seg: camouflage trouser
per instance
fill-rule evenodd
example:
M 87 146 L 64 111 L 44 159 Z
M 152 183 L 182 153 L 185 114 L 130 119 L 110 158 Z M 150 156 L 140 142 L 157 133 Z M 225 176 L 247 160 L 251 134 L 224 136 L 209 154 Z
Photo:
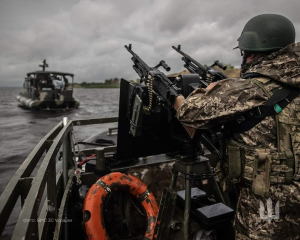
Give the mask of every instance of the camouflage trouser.
M 266 208 L 268 198 L 264 197 L 254 196 L 250 188 L 243 188 L 241 191 L 237 207 L 237 212 L 235 221 L 236 239 L 241 240 L 259 239 L 286 240 L 293 240 L 300 239 L 300 185 L 297 181 L 293 183 L 288 185 L 283 184 L 281 185 L 271 185 L 270 190 L 270 197 L 273 203 L 272 210 L 273 210 L 272 214 L 275 215 L 275 205 L 279 200 L 279 219 L 273 219 L 269 221 L 260 219 L 260 200 Z M 265 215 L 266 219 L 267 212 L 263 213 L 261 211 L 261 215 Z

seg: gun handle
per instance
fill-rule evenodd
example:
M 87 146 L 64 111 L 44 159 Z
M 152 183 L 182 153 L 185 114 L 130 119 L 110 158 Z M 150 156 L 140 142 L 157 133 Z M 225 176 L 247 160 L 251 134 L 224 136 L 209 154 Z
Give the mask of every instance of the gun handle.
M 172 69 L 165 63 L 166 62 L 162 60 L 161 63 L 162 67 L 167 71 L 170 71 Z
M 224 70 L 228 69 L 226 68 L 228 67 L 224 65 L 217 60 L 216 59 L 215 63 L 217 66 Z

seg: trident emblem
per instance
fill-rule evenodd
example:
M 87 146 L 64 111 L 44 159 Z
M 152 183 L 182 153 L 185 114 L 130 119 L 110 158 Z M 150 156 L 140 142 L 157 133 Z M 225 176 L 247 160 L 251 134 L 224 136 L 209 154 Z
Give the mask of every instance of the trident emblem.
M 275 206 L 275 215 L 273 215 L 273 209 L 272 202 L 271 198 L 268 198 L 267 203 L 267 214 L 265 214 L 265 207 L 262 201 L 260 201 L 260 207 L 259 211 L 260 215 L 260 219 L 264 220 L 268 220 L 268 223 L 270 223 L 272 219 L 279 219 L 280 214 L 279 209 L 279 202 L 278 200 Z

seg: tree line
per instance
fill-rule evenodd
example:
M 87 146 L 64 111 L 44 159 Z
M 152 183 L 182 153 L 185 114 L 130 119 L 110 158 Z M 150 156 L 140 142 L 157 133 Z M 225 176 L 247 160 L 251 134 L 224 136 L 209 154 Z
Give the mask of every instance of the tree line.
M 110 79 L 106 79 L 105 82 L 83 82 L 80 84 L 81 86 L 96 85 L 120 85 L 120 79 L 118 78 L 112 78 Z
M 115 77 L 116 78 L 105 79 L 105 81 L 103 82 L 85 82 L 85 81 L 81 83 L 74 83 L 74 87 L 81 88 L 119 88 L 120 86 L 120 82 L 121 80 L 119 78 Z M 139 82 L 138 78 L 137 80 L 128 80 L 131 82 Z

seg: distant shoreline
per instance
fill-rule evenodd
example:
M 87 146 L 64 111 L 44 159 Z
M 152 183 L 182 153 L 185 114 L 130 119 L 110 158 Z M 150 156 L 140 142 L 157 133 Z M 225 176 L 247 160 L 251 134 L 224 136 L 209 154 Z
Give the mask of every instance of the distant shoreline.
M 4 89 L 5 88 L 15 88 L 22 89 L 22 86 L 0 86 L 0 88 Z
M 120 88 L 120 85 L 110 85 L 100 84 L 102 85 L 98 84 L 92 84 L 84 85 L 74 84 L 73 87 L 76 88 Z
M 93 85 L 91 84 L 83 86 L 75 84 L 74 84 L 73 88 L 120 88 L 120 85 Z M 0 89 L 7 89 L 11 88 L 18 89 L 22 89 L 22 86 L 0 86 Z

